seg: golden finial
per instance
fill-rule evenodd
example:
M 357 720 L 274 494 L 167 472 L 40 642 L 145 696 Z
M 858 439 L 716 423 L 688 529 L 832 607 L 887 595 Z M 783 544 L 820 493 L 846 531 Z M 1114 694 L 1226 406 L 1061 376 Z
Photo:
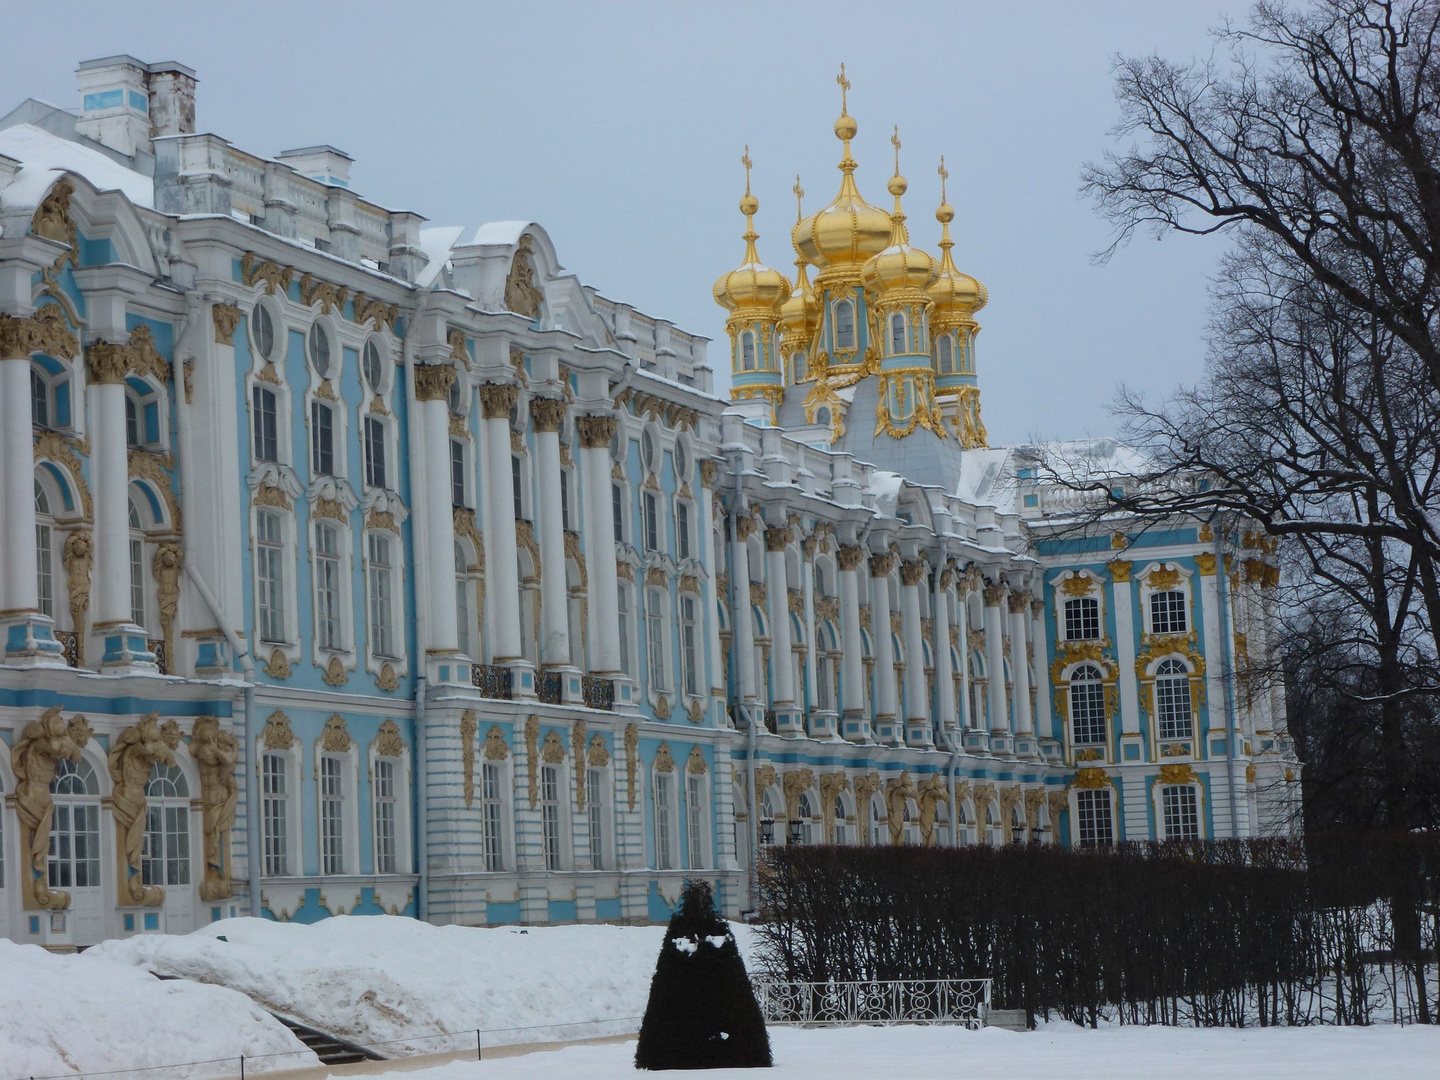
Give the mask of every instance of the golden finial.
M 749 156 L 748 149 L 748 144 L 746 144 L 741 160 L 741 162 L 745 169 L 746 175 L 746 194 L 748 197 L 751 193 L 750 186 L 750 176 L 752 165 L 752 161 Z
M 940 246 L 946 250 L 946 258 L 948 258 L 948 249 L 954 245 L 950 239 L 949 224 L 954 218 L 955 214 L 954 208 L 948 203 L 947 192 L 947 182 L 950 175 L 946 167 L 943 154 L 936 172 L 942 180 L 942 195 L 941 202 L 936 212 L 936 218 L 944 227 Z
M 900 175 L 899 162 L 899 152 L 902 145 L 898 135 L 898 124 L 894 126 L 891 142 L 895 153 L 895 176 Z
M 946 168 L 943 154 L 940 159 L 940 164 L 936 170 L 942 181 L 942 204 L 947 202 L 946 193 L 946 183 L 948 180 L 949 174 Z
M 791 188 L 797 199 L 797 222 L 803 220 L 803 208 L 802 201 L 805 194 L 801 186 L 799 173 L 797 174 L 795 186 Z
M 843 61 L 840 66 L 840 72 L 836 79 L 837 84 L 842 88 L 842 116 L 848 116 L 848 104 L 847 99 L 848 91 L 851 87 L 851 83 L 847 78 L 845 72 L 845 66 Z

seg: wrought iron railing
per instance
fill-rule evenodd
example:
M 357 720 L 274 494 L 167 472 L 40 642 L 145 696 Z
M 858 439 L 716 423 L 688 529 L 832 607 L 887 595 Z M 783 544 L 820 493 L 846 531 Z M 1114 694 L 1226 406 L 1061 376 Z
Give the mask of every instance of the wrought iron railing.
M 773 709 L 766 709 L 764 713 L 764 725 L 767 731 L 772 734 L 778 734 L 778 729 L 777 712 Z
M 537 695 L 540 703 L 560 705 L 562 698 L 562 675 L 558 672 L 540 671 L 537 676 Z
M 472 685 L 480 690 L 482 696 L 493 699 L 510 700 L 513 694 L 513 672 L 507 667 L 487 665 L 472 665 Z
M 72 668 L 78 667 L 79 659 L 78 634 L 73 631 L 54 631 L 54 637 L 60 642 L 66 662 Z
M 167 654 L 164 639 L 147 639 L 148 650 L 155 656 L 159 674 L 165 675 L 170 674 Z
M 844 982 L 786 982 L 761 976 L 751 980 L 766 1023 L 807 1025 L 880 1024 L 958 1024 L 974 1029 L 984 1027 L 990 1006 L 991 979 L 962 979 Z
M 615 693 L 613 680 L 596 676 L 584 675 L 582 679 L 582 691 L 585 707 L 608 711 L 613 711 Z

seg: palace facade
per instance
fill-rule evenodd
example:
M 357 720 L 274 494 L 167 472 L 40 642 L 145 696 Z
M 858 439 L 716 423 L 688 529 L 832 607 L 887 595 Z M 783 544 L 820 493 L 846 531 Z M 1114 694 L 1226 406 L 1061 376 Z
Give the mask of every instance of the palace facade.
M 601 295 L 562 270 L 549 235 L 533 222 L 443 228 L 367 201 L 350 187 L 351 158 L 323 144 L 262 158 L 195 129 L 195 72 L 120 55 L 81 64 L 78 112 L 26 100 L 0 123 L 0 936 L 61 948 L 247 914 L 307 922 L 341 913 L 400 913 L 443 923 L 663 920 L 687 876 L 711 877 L 728 912 L 749 909 L 759 849 L 771 843 L 1102 844 L 1137 838 L 1247 836 L 1289 829 L 1299 792 L 1280 690 L 1246 676 L 1266 653 L 1276 573 L 1271 542 L 1228 520 L 1096 524 L 1085 496 L 1040 481 L 1043 447 L 989 448 L 981 419 L 975 343 L 985 288 L 955 267 L 943 193 L 939 261 L 909 242 L 897 159 L 889 214 L 859 196 L 848 109 L 842 109 L 840 194 L 794 226 L 795 279 L 761 264 L 747 183 L 744 263 L 714 286 L 727 317 L 733 401 L 715 396 L 705 340 Z M 1082 449 L 1103 460 L 1123 452 L 1103 442 Z

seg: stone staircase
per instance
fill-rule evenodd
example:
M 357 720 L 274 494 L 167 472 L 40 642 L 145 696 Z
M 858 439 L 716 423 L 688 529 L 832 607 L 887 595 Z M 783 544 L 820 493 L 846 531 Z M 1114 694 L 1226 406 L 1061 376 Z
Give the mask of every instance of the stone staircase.
M 326 1065 L 354 1063 L 369 1060 L 384 1060 L 383 1055 L 337 1036 L 329 1034 L 276 1013 L 271 1013 L 275 1018 L 289 1029 Z

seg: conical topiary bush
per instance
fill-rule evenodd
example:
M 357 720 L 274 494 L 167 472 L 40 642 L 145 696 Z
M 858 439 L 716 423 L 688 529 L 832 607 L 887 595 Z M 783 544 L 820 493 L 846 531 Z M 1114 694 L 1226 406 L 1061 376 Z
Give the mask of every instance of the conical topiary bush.
M 636 1050 L 635 1067 L 647 1070 L 770 1067 L 772 1060 L 766 1027 L 733 935 L 715 909 L 712 888 L 706 880 L 686 881 L 679 906 L 671 919 L 657 964 Z

